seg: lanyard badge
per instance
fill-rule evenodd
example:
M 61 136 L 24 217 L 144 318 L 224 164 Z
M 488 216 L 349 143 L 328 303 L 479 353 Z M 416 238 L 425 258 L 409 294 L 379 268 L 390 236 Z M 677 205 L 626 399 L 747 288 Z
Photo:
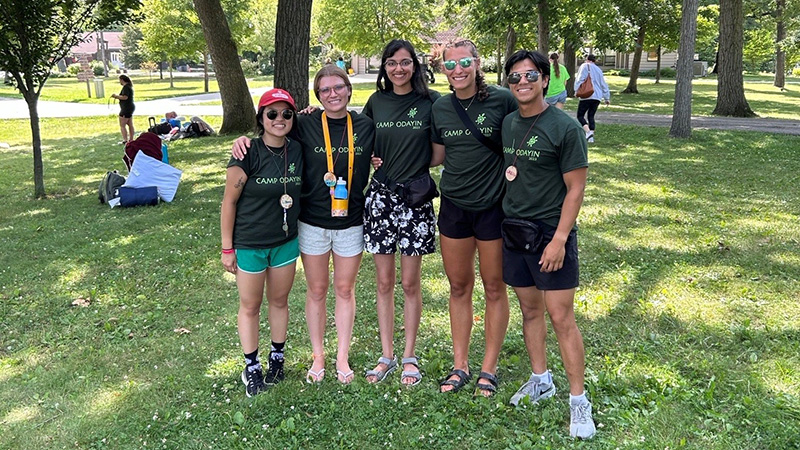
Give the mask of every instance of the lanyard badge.
M 326 113 L 324 111 L 321 118 L 327 158 L 327 171 L 324 176 L 325 185 L 330 188 L 331 202 L 331 217 L 346 217 L 348 214 L 349 193 L 351 188 L 355 154 L 354 149 L 354 137 L 352 119 L 348 112 L 347 117 L 348 151 L 348 173 L 345 187 L 345 181 L 341 177 L 337 180 L 334 170 L 334 163 L 332 155 L 332 148 Z

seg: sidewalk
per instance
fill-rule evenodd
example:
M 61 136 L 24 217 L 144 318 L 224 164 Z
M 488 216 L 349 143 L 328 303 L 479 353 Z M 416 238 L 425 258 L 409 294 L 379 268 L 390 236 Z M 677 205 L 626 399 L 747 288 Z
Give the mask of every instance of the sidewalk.
M 135 102 L 136 108 L 135 115 L 162 117 L 167 111 L 175 111 L 180 115 L 188 116 L 192 115 L 201 116 L 222 116 L 222 105 L 204 105 L 198 104 L 221 100 L 220 94 L 216 92 L 154 100 Z M 40 101 L 38 103 L 38 110 L 40 118 L 51 117 L 83 117 L 117 115 L 119 111 L 119 107 L 114 100 L 109 104 L 87 104 L 66 102 Z M 15 99 L 0 97 L 0 119 L 25 119 L 29 118 L 27 103 L 22 99 Z M 359 74 L 350 77 L 351 83 L 376 83 L 377 74 Z M 272 87 L 263 87 L 249 89 L 251 96 L 259 96 Z M 313 78 L 309 83 L 309 89 L 313 89 Z
M 716 129 L 746 131 L 755 131 L 780 134 L 800 135 L 800 121 L 796 120 L 761 118 L 743 118 L 708 116 L 692 116 L 692 125 L 693 129 Z M 166 111 L 176 111 L 179 115 L 216 116 L 222 115 L 222 105 L 201 105 L 201 103 L 220 100 L 220 93 L 208 93 L 173 98 L 136 102 L 136 115 L 162 117 Z M 40 101 L 38 107 L 40 117 L 79 117 L 116 115 L 119 107 L 115 104 L 106 105 Z M 671 127 L 671 115 L 642 114 L 611 112 L 602 110 L 596 115 L 598 123 L 635 124 L 644 126 Z M 0 119 L 29 119 L 27 105 L 24 100 L 4 98 L 0 97 Z M 351 83 L 375 83 L 378 74 L 358 74 L 350 78 Z M 249 89 L 252 96 L 259 96 L 270 87 Z M 349 109 L 360 112 L 362 107 L 354 107 Z M 313 88 L 313 79 L 309 83 L 309 89 Z

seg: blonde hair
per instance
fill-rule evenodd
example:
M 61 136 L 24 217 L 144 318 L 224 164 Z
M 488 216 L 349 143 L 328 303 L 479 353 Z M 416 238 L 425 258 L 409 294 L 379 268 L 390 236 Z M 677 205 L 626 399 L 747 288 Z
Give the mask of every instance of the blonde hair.
M 352 95 L 352 86 L 349 80 L 349 78 L 345 71 L 335 65 L 326 65 L 317 72 L 314 79 L 313 87 L 316 98 L 320 100 L 319 94 L 321 78 L 329 76 L 339 77 L 347 87 L 349 92 L 348 101 L 349 102 Z

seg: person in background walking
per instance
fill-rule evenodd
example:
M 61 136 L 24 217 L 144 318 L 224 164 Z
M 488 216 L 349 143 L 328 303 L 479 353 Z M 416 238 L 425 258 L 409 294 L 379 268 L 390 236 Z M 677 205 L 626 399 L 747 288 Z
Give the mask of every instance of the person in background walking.
M 591 76 L 591 81 L 594 91 L 591 97 L 580 99 L 576 117 L 583 127 L 587 141 L 590 143 L 594 143 L 595 127 L 595 115 L 601 101 L 604 101 L 606 105 L 610 105 L 610 92 L 602 71 L 596 64 L 596 58 L 594 54 L 589 54 L 584 62 L 579 68 L 574 85 L 575 92 L 577 91 L 582 83 L 586 80 L 587 76 Z M 583 117 L 588 114 L 588 121 Z
M 554 52 L 550 54 L 550 72 L 549 77 L 548 96 L 544 99 L 549 105 L 553 105 L 562 110 L 567 99 L 566 84 L 570 76 L 565 66 L 559 63 L 559 54 Z
M 130 140 L 134 140 L 134 135 L 133 114 L 135 109 L 134 100 L 134 93 L 131 79 L 126 75 L 119 75 L 119 81 L 122 86 L 120 94 L 112 94 L 111 97 L 118 100 L 120 105 L 119 122 L 122 138 L 121 144 L 125 145 Z

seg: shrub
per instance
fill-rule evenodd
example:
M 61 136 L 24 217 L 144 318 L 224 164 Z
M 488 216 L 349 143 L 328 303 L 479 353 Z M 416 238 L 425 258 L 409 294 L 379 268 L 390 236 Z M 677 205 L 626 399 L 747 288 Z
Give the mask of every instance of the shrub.
M 676 75 L 676 70 L 672 68 L 666 67 L 661 69 L 660 73 L 662 78 L 674 78 Z M 640 72 L 640 76 L 643 77 L 656 78 L 656 69 L 651 69 L 651 70 Z
M 799 77 L 800 77 L 800 67 L 796 67 L 792 69 L 792 76 Z
M 242 59 L 240 62 L 243 72 L 246 77 L 253 77 L 259 75 L 259 66 L 257 62 L 251 61 L 247 59 Z
M 93 72 L 94 76 L 103 76 L 104 74 L 104 68 L 102 62 L 94 60 L 90 62 L 90 66 Z
M 72 63 L 74 64 L 70 64 L 67 68 L 67 73 L 72 76 L 77 76 L 81 69 L 81 67 L 80 63 Z

